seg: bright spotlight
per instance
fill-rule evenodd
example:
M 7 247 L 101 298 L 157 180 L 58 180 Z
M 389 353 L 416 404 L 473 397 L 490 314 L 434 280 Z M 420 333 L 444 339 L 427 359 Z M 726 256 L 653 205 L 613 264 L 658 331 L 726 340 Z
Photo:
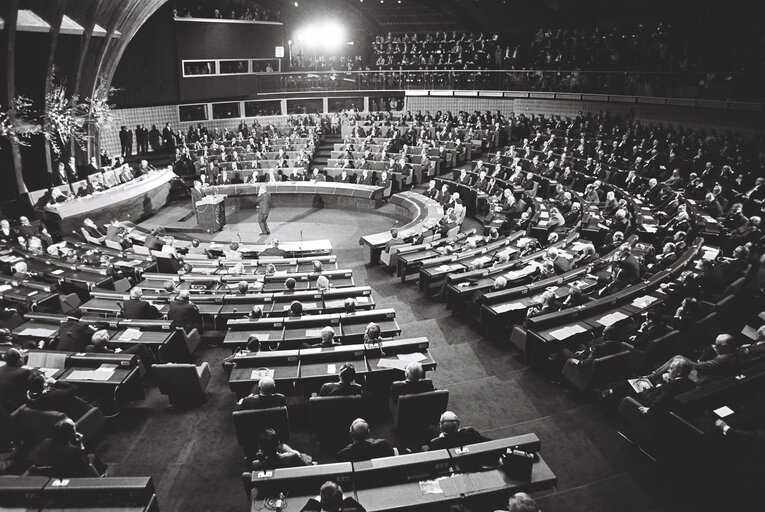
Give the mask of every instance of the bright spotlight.
M 304 40 L 304 36 L 302 32 L 298 32 L 296 35 L 297 42 L 298 41 L 302 43 Z
M 322 41 L 324 49 L 331 50 L 336 50 L 346 42 L 346 36 L 344 28 L 337 21 L 330 21 L 323 24 L 321 32 L 323 37 Z
M 336 51 L 347 43 L 347 36 L 344 26 L 334 19 L 326 21 L 304 26 L 295 35 L 295 39 L 306 47 L 316 49 L 331 51 Z

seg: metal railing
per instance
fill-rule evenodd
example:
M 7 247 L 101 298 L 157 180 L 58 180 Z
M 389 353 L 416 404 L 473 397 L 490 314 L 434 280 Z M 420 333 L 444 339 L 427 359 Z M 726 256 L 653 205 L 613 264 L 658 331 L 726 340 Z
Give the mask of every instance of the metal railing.
M 261 93 L 355 91 L 388 90 L 394 91 L 420 89 L 435 90 L 473 90 L 557 92 L 647 96 L 728 101 L 761 101 L 765 99 L 764 75 L 738 74 L 643 72 L 552 71 L 542 70 L 401 70 L 397 71 L 352 71 L 346 72 L 310 71 L 256 74 L 257 91 Z

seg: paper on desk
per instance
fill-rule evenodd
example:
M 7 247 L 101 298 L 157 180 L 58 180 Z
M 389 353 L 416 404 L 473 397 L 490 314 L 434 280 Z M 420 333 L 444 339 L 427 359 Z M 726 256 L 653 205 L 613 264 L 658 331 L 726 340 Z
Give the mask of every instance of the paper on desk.
M 306 329 L 305 334 L 306 338 L 314 338 L 321 337 L 321 334 L 322 330 L 320 329 Z
M 50 272 L 53 275 L 58 275 L 63 273 L 65 271 L 62 269 L 57 269 Z
M 423 495 L 434 494 L 444 494 L 444 490 L 441 488 L 439 480 L 429 480 L 425 481 L 420 481 L 419 483 L 421 492 Z
M 381 358 L 378 362 L 377 366 L 380 368 L 387 368 L 398 369 L 403 371 L 408 363 L 408 361 L 397 359 L 393 359 Z
M 113 372 L 109 372 L 93 370 L 73 370 L 66 378 L 66 380 L 82 380 L 103 381 L 107 381 L 113 374 Z
M 437 482 L 442 490 L 444 497 L 449 497 L 460 496 L 467 493 L 465 475 L 459 474 L 437 480 Z
M 493 259 L 489 256 L 481 256 L 472 261 L 472 265 L 479 266 L 481 266 L 491 261 Z
M 572 325 L 564 327 L 550 332 L 550 335 L 559 340 L 563 340 L 568 338 L 576 334 L 586 332 L 586 329 L 577 324 Z
M 360 297 L 356 297 L 355 300 L 358 303 L 368 303 L 370 299 L 368 296 L 358 296 Z
M 571 244 L 571 250 L 575 252 L 578 252 L 584 249 L 588 244 L 576 241 Z
M 757 330 L 752 327 L 752 326 L 747 325 L 742 329 L 741 333 L 746 337 L 752 340 L 757 340 Z
M 397 354 L 397 356 L 400 360 L 408 362 L 417 361 L 421 361 L 427 359 L 427 355 L 417 352 L 413 352 L 415 353 Z
M 22 331 L 18 334 L 23 336 L 38 337 L 48 337 L 56 331 L 52 329 L 40 328 L 27 328 Z
M 502 304 L 498 305 L 493 308 L 495 312 L 499 313 L 503 313 L 509 311 L 519 310 L 526 309 L 526 307 L 523 303 L 519 302 L 512 302 L 514 303 Z
M 327 367 L 327 374 L 335 374 L 337 373 L 336 364 L 328 364 Z
M 13 288 L 12 286 L 7 284 L 2 284 L 4 285 L 0 285 L 0 293 L 10 290 Z
M 643 309 L 649 306 L 658 300 L 657 298 L 650 295 L 644 295 L 646 296 L 639 297 L 633 300 L 631 304 L 632 306 L 637 307 Z
M 597 321 L 602 325 L 607 327 L 612 325 L 623 319 L 627 318 L 627 315 L 618 311 L 604 316 Z
M 141 338 L 142 333 L 139 329 L 133 328 L 128 328 L 122 333 L 118 339 L 120 341 L 132 341 L 137 340 Z
M 260 368 L 252 370 L 251 375 L 251 380 L 259 380 L 263 378 L 268 377 L 273 378 L 274 374 L 274 370 L 265 368 Z
M 654 225 L 647 224 L 643 224 L 643 227 L 646 232 L 650 233 L 654 233 L 657 231 L 657 227 Z
M 58 371 L 59 373 L 60 369 L 58 368 L 37 368 L 37 370 L 41 373 L 47 378 L 53 378 Z
M 96 371 L 107 372 L 114 372 L 118 366 L 117 364 L 103 363 L 96 369 Z

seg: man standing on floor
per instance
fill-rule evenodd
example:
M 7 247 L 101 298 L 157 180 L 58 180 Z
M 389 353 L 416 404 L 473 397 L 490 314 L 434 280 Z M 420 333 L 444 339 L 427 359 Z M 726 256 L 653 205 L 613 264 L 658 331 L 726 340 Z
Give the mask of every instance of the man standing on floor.
M 261 185 L 259 189 L 259 193 L 255 201 L 260 208 L 258 216 L 258 221 L 261 228 L 261 235 L 267 235 L 271 234 L 267 221 L 270 212 L 271 204 L 271 195 L 265 186 Z

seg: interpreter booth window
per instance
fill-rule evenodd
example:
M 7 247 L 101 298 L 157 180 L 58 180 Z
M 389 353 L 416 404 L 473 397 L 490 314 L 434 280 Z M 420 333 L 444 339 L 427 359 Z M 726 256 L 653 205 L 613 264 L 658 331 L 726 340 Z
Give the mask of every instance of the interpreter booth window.
M 346 110 L 351 110 L 364 111 L 364 97 L 357 97 L 345 98 L 339 97 L 341 98 L 328 98 L 328 112 L 340 112 Z
M 236 118 L 241 117 L 240 108 L 240 104 L 237 102 L 232 102 L 228 103 L 217 103 L 212 105 L 213 119 L 223 119 Z
M 370 97 L 369 102 L 369 107 L 370 111 L 402 111 L 404 107 L 404 96 L 399 97 Z
M 323 113 L 323 101 L 320 97 L 315 99 L 287 99 L 287 115 L 302 114 L 312 114 Z
M 280 71 L 280 61 L 277 59 L 256 59 L 251 61 L 252 68 L 252 72 L 255 73 L 277 72 Z
M 245 111 L 245 117 L 276 115 L 281 115 L 281 101 L 246 101 L 244 105 Z
M 223 60 L 219 62 L 220 74 L 249 74 L 249 60 Z
M 215 61 L 183 61 L 183 76 L 186 77 L 212 75 L 216 73 L 216 65 Z
M 190 121 L 203 121 L 208 119 L 207 106 L 206 104 L 199 104 L 195 105 L 183 105 L 179 106 L 179 117 L 181 122 Z

